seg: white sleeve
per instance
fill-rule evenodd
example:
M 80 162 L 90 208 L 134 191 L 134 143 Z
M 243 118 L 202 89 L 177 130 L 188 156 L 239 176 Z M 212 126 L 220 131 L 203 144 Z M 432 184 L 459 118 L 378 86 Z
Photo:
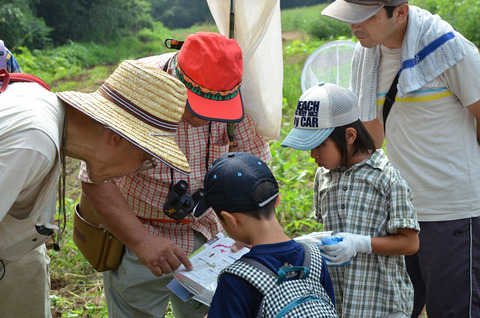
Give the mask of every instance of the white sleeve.
M 480 55 L 478 49 L 470 42 L 465 40 L 464 43 L 466 52 L 467 52 L 466 56 L 442 74 L 446 82 L 447 89 L 453 93 L 459 99 L 463 106 L 468 106 L 480 100 L 480 78 L 478 75 L 480 72 Z
M 19 218 L 27 217 L 30 212 L 41 189 L 43 181 L 48 174 L 55 163 L 56 153 L 56 148 L 52 140 L 45 134 L 37 130 L 31 130 L 20 134 L 16 134 L 12 136 L 0 139 L 0 222 L 8 212 L 9 213 Z M 38 147 L 39 143 L 43 145 Z

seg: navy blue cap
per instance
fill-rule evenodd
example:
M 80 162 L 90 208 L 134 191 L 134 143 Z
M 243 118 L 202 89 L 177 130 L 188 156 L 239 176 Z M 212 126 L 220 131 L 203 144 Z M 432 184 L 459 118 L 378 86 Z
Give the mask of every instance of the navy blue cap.
M 236 212 L 244 212 L 255 211 L 277 198 L 279 192 L 277 182 L 267 164 L 257 157 L 249 153 L 241 152 L 233 152 L 222 155 L 214 162 L 204 178 L 204 186 L 205 194 L 203 198 L 195 208 L 194 213 L 194 217 L 199 217 L 211 206 L 216 212 L 226 211 L 231 213 Z M 258 185 L 266 181 L 272 183 L 272 191 L 259 197 L 255 197 L 255 191 Z

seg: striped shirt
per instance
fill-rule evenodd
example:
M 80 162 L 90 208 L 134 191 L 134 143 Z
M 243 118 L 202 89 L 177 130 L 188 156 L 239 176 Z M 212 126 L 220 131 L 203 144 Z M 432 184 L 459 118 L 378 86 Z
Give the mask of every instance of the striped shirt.
M 368 159 L 347 169 L 341 168 L 330 170 L 319 168 L 316 173 L 314 186 L 315 196 L 315 212 L 320 221 L 324 223 L 324 230 L 382 237 L 397 233 L 397 228 L 409 228 L 419 230 L 416 214 L 412 204 L 413 196 L 407 184 L 396 169 L 390 164 L 382 149 L 379 149 Z M 339 267 L 328 267 L 334 286 L 337 311 L 342 317 L 377 317 L 400 312 L 410 317 L 413 306 L 413 288 L 407 273 L 403 254 L 390 256 L 360 253 L 346 265 Z
M 200 232 L 208 239 L 224 230 L 211 208 L 199 218 L 195 218 L 190 214 L 180 223 L 164 214 L 163 207 L 170 189 L 171 177 L 171 169 L 157 159 L 158 166 L 153 169 L 142 171 L 119 178 L 116 183 L 129 205 L 152 235 L 161 236 L 171 240 L 178 245 L 188 254 L 193 253 L 194 230 Z M 174 139 L 188 160 L 191 170 L 191 174 L 187 176 L 174 171 L 173 176 L 174 185 L 181 180 L 187 181 L 189 188 L 188 193 L 192 194 L 203 186 L 203 179 L 208 165 L 212 164 L 214 160 L 229 151 L 229 143 L 226 123 L 211 122 L 211 130 L 209 134 L 209 125 L 194 127 L 185 122 L 181 121 Z M 265 161 L 271 160 L 269 145 L 257 132 L 255 122 L 246 114 L 242 122 L 235 124 L 234 141 L 236 145 L 236 151 L 250 152 Z M 162 68 L 172 53 L 140 59 L 141 61 L 157 67 Z M 79 176 L 81 181 L 88 182 L 84 163 Z

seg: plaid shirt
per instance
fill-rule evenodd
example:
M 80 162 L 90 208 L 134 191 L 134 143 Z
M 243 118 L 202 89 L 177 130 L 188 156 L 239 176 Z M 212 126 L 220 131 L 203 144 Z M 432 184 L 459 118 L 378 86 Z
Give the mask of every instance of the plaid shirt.
M 194 230 L 201 232 L 208 240 L 223 229 L 212 208 L 198 218 L 194 218 L 191 214 L 181 223 L 174 220 L 164 214 L 163 207 L 170 189 L 171 177 L 171 168 L 157 160 L 158 164 L 156 168 L 131 174 L 115 180 L 116 183 L 129 205 L 151 234 L 168 238 L 177 244 L 188 254 L 193 253 L 193 244 Z M 212 164 L 215 159 L 229 151 L 229 143 L 226 123 L 211 122 L 211 130 L 209 134 L 209 125 L 198 127 L 194 127 L 181 120 L 175 139 L 181 150 L 185 154 L 191 169 L 191 174 L 187 176 L 174 171 L 174 183 L 183 180 L 187 181 L 189 186 L 188 193 L 192 194 L 198 189 L 203 187 L 203 179 L 208 166 Z M 269 145 L 257 132 L 254 121 L 246 114 L 244 120 L 235 125 L 234 140 L 237 151 L 250 152 L 265 161 L 271 160 Z M 166 62 L 173 54 L 166 54 L 141 59 L 141 61 L 157 67 L 162 68 Z M 79 176 L 81 181 L 88 182 L 84 163 Z
M 407 184 L 396 169 L 390 164 L 382 149 L 375 152 L 370 158 L 346 170 L 340 168 L 329 171 L 323 168 L 317 170 L 314 187 L 315 195 L 315 209 L 317 217 L 324 223 L 324 229 L 328 231 L 343 232 L 380 237 L 397 233 L 397 228 L 410 228 L 419 231 L 419 224 L 412 204 L 413 196 Z M 338 267 L 328 267 L 334 286 L 337 311 L 341 317 L 376 317 L 401 312 L 409 317 L 413 308 L 413 288 L 407 273 L 403 254 L 391 256 L 360 253 L 346 265 Z

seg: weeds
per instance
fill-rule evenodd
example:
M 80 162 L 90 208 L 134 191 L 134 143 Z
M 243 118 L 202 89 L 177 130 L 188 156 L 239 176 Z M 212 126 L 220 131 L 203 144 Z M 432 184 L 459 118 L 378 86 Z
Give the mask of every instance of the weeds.
M 60 48 L 30 52 L 24 49 L 18 58 L 24 72 L 29 72 L 41 77 L 51 86 L 53 91 L 72 90 L 87 90 L 92 86 L 98 86 L 111 72 L 115 64 L 124 59 L 159 54 L 166 52 L 163 42 L 168 37 L 183 39 L 189 34 L 201 30 L 216 31 L 216 26 L 200 26 L 186 30 L 169 30 L 157 24 L 155 31 L 143 30 L 135 37 L 128 37 L 119 42 L 100 45 L 91 43 L 83 44 L 72 43 Z M 73 210 L 80 193 L 80 185 L 77 179 L 79 162 L 68 158 L 67 165 L 68 169 L 67 188 L 68 198 L 66 203 L 67 221 L 60 252 L 49 250 L 52 283 L 51 298 L 53 317 L 108 317 L 104 298 L 101 274 L 93 270 L 75 246 L 72 237 Z M 279 141 L 273 141 L 270 145 L 273 159 L 268 163 L 280 184 L 280 204 L 277 210 L 279 219 L 287 235 L 293 237 L 314 231 L 322 231 L 322 225 L 316 221 L 313 212 L 313 182 L 316 165 L 308 151 L 299 151 L 289 148 L 282 148 Z M 325 42 L 308 38 L 305 42 L 294 41 L 285 43 L 284 56 L 283 117 L 281 129 L 281 140 L 285 137 L 292 127 L 292 120 L 297 101 L 301 94 L 300 77 L 303 65 L 310 54 Z M 174 317 L 169 306 L 165 317 Z

